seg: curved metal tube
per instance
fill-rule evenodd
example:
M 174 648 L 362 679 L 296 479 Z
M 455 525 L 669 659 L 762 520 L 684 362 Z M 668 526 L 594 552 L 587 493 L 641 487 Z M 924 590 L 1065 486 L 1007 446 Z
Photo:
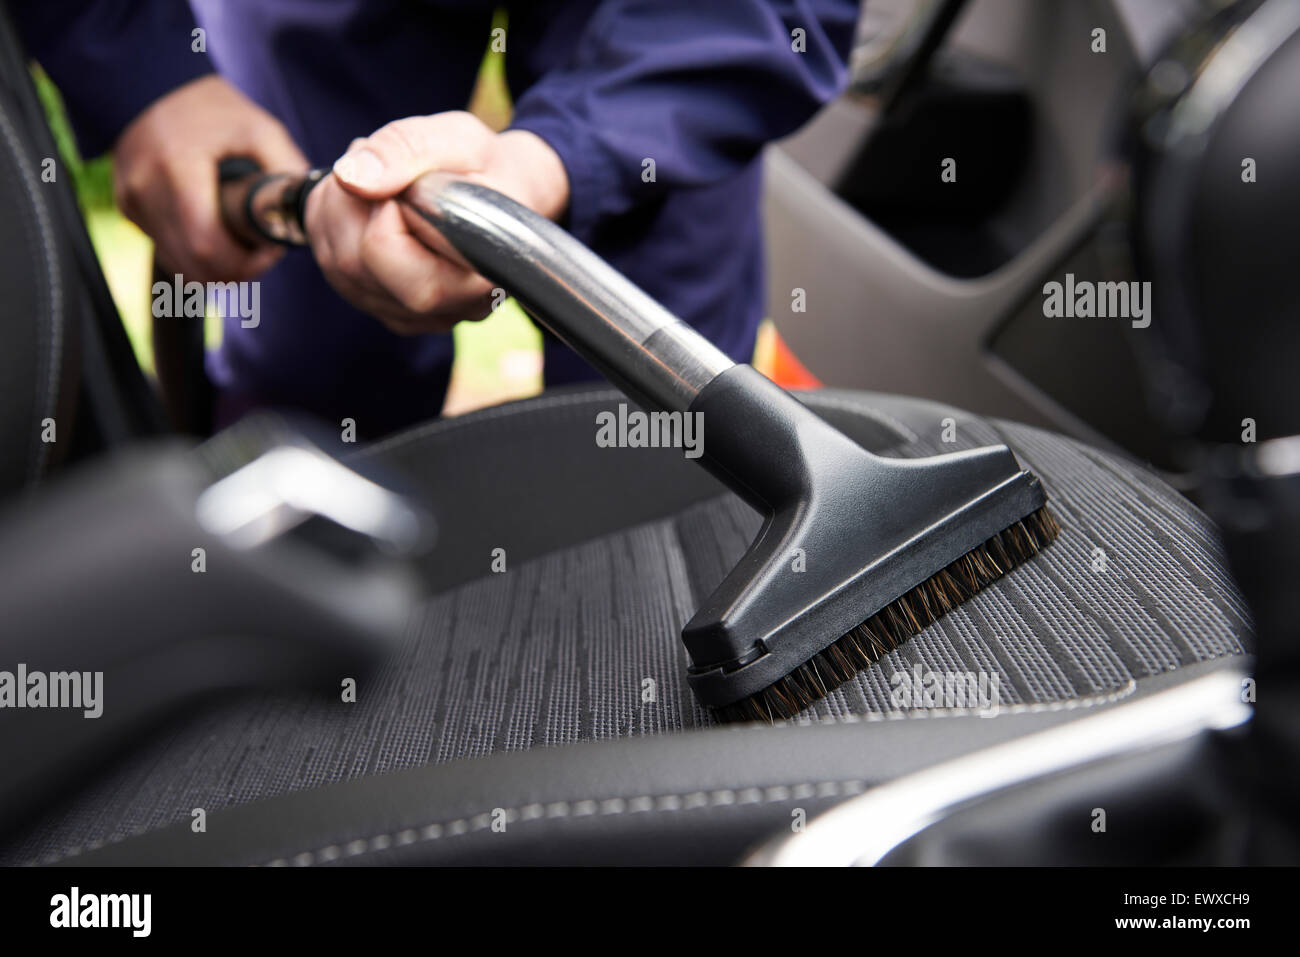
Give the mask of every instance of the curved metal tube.
M 719 374 L 736 363 L 557 225 L 494 190 L 442 173 L 429 173 L 412 184 L 400 198 L 407 209 L 436 230 L 479 273 L 510 291 L 531 315 L 635 399 L 669 411 L 685 411 L 698 393 Z

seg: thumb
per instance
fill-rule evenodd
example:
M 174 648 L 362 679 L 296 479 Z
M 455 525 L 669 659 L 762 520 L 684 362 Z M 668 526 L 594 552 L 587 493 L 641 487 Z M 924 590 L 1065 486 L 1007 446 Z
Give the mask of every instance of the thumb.
M 364 199 L 377 200 L 395 196 L 421 175 L 432 169 L 464 171 L 478 168 L 484 143 L 492 137 L 481 122 L 465 114 L 448 113 L 430 116 L 405 118 L 390 123 L 365 139 L 354 142 L 334 166 L 333 172 L 344 189 Z
M 428 169 L 428 158 L 420 157 L 410 150 L 395 148 L 381 140 L 373 138 L 355 144 L 333 165 L 333 173 L 344 189 L 364 199 L 379 200 L 395 196 Z

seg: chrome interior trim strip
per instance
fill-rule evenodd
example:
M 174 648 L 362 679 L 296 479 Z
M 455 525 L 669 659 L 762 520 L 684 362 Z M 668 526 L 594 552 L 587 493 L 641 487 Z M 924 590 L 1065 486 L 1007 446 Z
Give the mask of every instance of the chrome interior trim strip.
M 1122 705 L 910 774 L 872 789 L 811 820 L 803 832 L 785 836 L 760 848 L 745 863 L 751 866 L 829 866 L 874 865 L 909 838 L 963 806 L 999 790 L 1110 757 L 1184 740 L 1206 730 L 1229 728 L 1248 721 L 1253 709 L 1242 701 L 1243 671 L 1225 669 L 1142 699 Z

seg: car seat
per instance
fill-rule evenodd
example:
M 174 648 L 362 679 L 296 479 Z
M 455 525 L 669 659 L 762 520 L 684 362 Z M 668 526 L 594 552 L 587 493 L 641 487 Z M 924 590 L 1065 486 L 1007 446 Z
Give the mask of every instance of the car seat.
M 806 404 L 871 450 L 904 457 L 1004 441 L 1044 483 L 1065 530 L 1058 542 L 796 719 L 779 726 L 718 726 L 689 694 L 679 633 L 687 616 L 745 548 L 759 518 L 714 480 L 669 449 L 600 449 L 593 440 L 596 414 L 620 400 L 616 392 L 599 388 L 562 391 L 418 427 L 344 455 L 359 470 L 377 465 L 404 476 L 438 521 L 438 546 L 415 564 L 425 592 L 408 619 L 401 646 L 358 683 L 355 704 L 322 690 L 269 689 L 212 696 L 147 731 L 37 809 L 7 823 L 0 849 L 3 864 L 386 864 L 731 863 L 801 819 L 940 763 L 1168 694 L 1211 673 L 1233 676 L 1249 667 L 1251 616 L 1227 569 L 1214 525 L 1196 506 L 1136 462 L 1036 428 L 975 416 L 928 400 L 832 390 L 804 394 Z M 147 438 L 160 421 L 90 263 L 66 181 L 39 185 L 32 173 L 52 150 L 17 50 L 7 50 L 0 116 L 0 209 L 11 256 L 3 274 L 5 390 L 0 469 L 6 493 L 37 486 L 0 524 L 49 501 L 38 486 L 67 487 L 61 471 L 92 473 L 107 452 Z M 893 695 L 898 673 L 996 674 L 1001 698 L 995 715 L 970 707 L 901 707 Z M 62 465 L 39 435 L 48 418 L 58 421 Z M 156 515 L 129 516 L 142 527 Z
M 366 448 L 359 456 L 383 458 L 417 481 L 440 518 L 440 543 L 422 570 L 432 595 L 412 619 L 407 646 L 362 687 L 355 706 L 303 694 L 270 694 L 220 703 L 162 732 L 7 846 L 4 862 L 323 863 L 340 860 L 416 863 L 724 863 L 788 822 L 795 807 L 809 813 L 931 763 L 1146 695 L 1214 669 L 1241 665 L 1249 644 L 1249 615 L 1226 573 L 1210 521 L 1143 468 L 1039 430 L 978 419 L 929 402 L 857 393 L 811 393 L 808 403 L 869 448 L 905 456 L 937 452 L 942 418 L 955 416 L 962 445 L 1006 441 L 1046 484 L 1066 530 L 1058 546 L 931 628 L 788 727 L 715 727 L 685 686 L 679 627 L 745 548 L 758 517 L 703 473 L 666 450 L 606 450 L 592 442 L 594 415 L 617 397 L 600 390 L 558 393 L 431 424 Z M 1004 702 L 994 718 L 970 708 L 901 710 L 891 704 L 891 673 L 928 670 L 998 674 Z M 193 808 L 206 809 L 210 840 L 190 830 Z M 507 571 L 490 571 L 494 548 L 505 548 Z M 1109 556 L 1105 572 L 1093 567 L 1096 548 Z M 506 820 L 504 835 L 491 827 L 498 807 Z

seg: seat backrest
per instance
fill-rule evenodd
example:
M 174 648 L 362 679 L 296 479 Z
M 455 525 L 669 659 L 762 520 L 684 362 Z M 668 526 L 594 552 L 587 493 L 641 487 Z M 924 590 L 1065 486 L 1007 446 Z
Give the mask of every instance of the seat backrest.
M 30 122 L 22 103 L 23 63 L 14 54 L 10 36 L 5 36 L 0 55 L 0 247 L 4 252 L 0 259 L 0 494 L 37 482 L 51 468 L 59 453 L 58 426 L 71 406 L 66 390 L 79 348 L 66 296 L 70 265 L 64 244 L 59 241 L 50 202 L 52 191 L 62 171 L 39 156 L 28 130 Z
M 1300 287 L 1296 282 L 1295 225 L 1300 215 L 1300 136 L 1293 101 L 1300 84 L 1300 6 L 1289 0 L 1249 0 L 1224 8 L 1167 51 L 1140 91 L 1132 124 L 1135 144 L 1135 231 L 1141 269 L 1157 295 L 1155 329 L 1162 367 L 1152 402 L 1171 428 L 1210 443 L 1241 444 L 1247 418 L 1257 425 L 1256 442 L 1300 434 L 1300 401 L 1293 368 L 1300 348 Z
M 0 499 L 38 482 L 62 461 L 78 459 L 129 439 L 162 431 L 163 418 L 157 399 L 135 359 L 82 221 L 69 171 L 62 162 L 32 81 L 27 60 L 5 8 L 0 4 L 0 444 Z

